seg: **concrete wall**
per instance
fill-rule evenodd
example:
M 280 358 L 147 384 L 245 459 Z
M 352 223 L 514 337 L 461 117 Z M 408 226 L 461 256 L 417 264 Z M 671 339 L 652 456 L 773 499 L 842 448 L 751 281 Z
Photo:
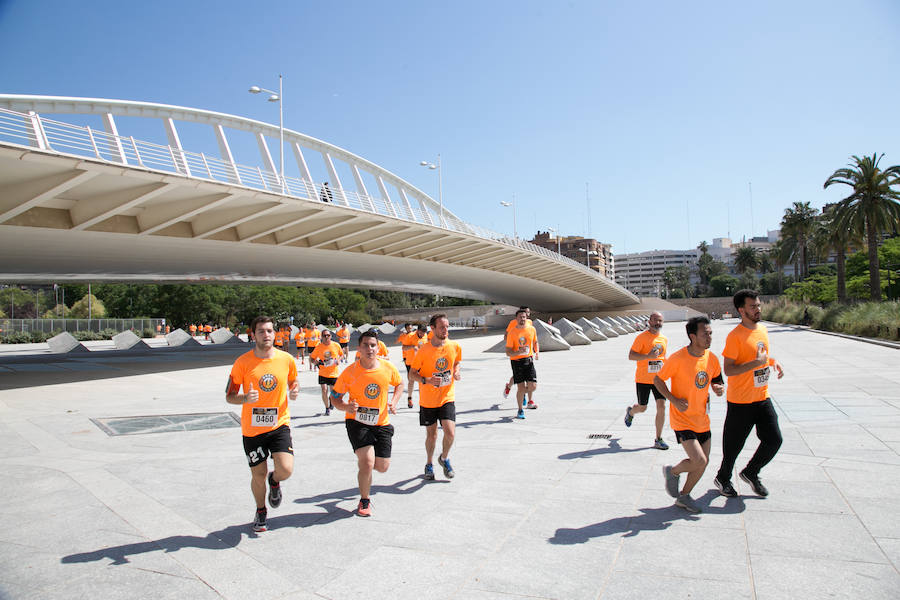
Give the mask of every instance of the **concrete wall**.
M 699 298 L 671 299 L 667 301 L 671 303 L 680 306 L 685 306 L 701 313 L 708 314 L 712 312 L 720 314 L 726 313 L 737 314 L 734 308 L 731 295 L 727 297 Z M 765 303 L 777 299 L 778 295 L 761 295 L 760 300 Z

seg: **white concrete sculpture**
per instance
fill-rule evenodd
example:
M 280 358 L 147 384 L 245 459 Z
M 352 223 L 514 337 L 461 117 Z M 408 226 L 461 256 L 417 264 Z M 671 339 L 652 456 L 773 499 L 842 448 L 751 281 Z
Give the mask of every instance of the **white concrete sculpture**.
M 602 334 L 609 338 L 614 338 L 620 335 L 610 324 L 603 320 L 599 317 L 595 317 L 589 320 L 594 323 L 600 330 Z
M 604 341 L 608 339 L 606 335 L 605 336 L 597 324 L 583 317 L 581 317 L 574 323 L 579 326 L 587 337 L 593 341 Z
M 561 335 L 571 346 L 578 345 L 589 345 L 591 340 L 584 332 L 580 326 L 565 318 L 558 320 L 555 324 Z

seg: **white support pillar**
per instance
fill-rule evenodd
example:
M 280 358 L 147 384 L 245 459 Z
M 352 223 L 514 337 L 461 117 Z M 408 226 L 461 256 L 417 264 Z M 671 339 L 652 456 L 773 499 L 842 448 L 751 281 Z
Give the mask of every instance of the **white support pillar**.
M 229 179 L 234 183 L 241 184 L 241 179 L 223 128 L 220 124 L 215 124 L 213 127 L 217 140 L 221 158 L 226 162 L 229 174 Z
M 387 209 L 389 215 L 393 217 L 397 217 L 397 213 L 395 209 L 392 201 L 389 194 L 386 186 L 381 175 L 378 175 L 376 178 L 377 184 L 383 200 Z
M 312 176 L 304 157 L 301 147 L 297 141 L 290 144 L 290 145 L 299 169 L 301 177 L 304 181 L 308 198 L 315 201 L 317 198 L 317 192 L 315 188 L 315 184 Z
M 257 144 L 263 161 L 265 170 L 274 177 L 274 181 L 278 182 L 279 176 L 264 136 L 260 131 L 256 135 Z M 271 186 L 269 183 L 264 181 L 265 186 L 270 189 L 280 188 L 280 185 Z
M 333 162 L 331 155 L 327 152 L 322 152 L 323 157 L 329 176 L 333 193 L 345 206 L 350 206 L 347 198 L 343 191 L 343 187 Z
M 104 129 L 108 136 L 109 140 L 109 145 L 111 156 L 110 160 L 124 164 L 127 164 L 126 156 L 120 139 L 118 133 L 112 113 L 104 113 L 102 118 Z
M 426 223 L 433 225 L 436 224 L 430 213 L 427 205 L 424 199 L 417 196 L 417 200 L 423 214 L 423 218 Z
M 188 176 L 191 175 L 189 167 L 175 126 L 174 121 L 171 117 L 165 117 L 163 121 L 170 147 L 176 163 L 176 170 Z
M 32 139 L 31 140 L 31 145 L 41 150 L 47 150 L 49 145 L 38 114 L 33 111 L 28 111 L 28 118 L 24 120 L 26 121 L 26 126 L 30 131 Z
M 351 164 L 351 168 L 355 181 L 358 193 L 359 193 L 362 207 L 371 212 L 375 212 L 374 206 L 369 196 L 367 189 L 363 180 L 359 169 L 356 164 Z
M 411 221 L 415 222 L 419 222 L 414 212 L 408 196 L 405 190 L 401 187 L 397 187 L 400 194 L 404 204 L 407 211 L 408 217 Z

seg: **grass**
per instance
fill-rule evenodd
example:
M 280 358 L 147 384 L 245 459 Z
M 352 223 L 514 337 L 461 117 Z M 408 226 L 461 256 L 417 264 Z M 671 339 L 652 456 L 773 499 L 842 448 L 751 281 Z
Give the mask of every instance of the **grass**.
M 775 322 L 808 325 L 812 328 L 866 337 L 872 337 L 900 341 L 900 303 L 893 301 L 859 303 L 851 305 L 844 305 L 833 303 L 823 308 L 817 305 L 791 301 L 783 298 L 774 302 L 766 303 L 763 307 L 762 315 L 764 319 Z

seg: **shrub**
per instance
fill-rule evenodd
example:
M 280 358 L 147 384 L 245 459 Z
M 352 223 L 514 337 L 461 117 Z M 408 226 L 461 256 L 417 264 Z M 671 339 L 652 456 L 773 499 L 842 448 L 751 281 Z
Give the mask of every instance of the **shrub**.
M 894 302 L 884 302 L 876 303 L 869 302 L 856 305 L 847 309 L 836 320 L 838 330 L 849 334 L 870 337 L 877 337 L 895 340 L 900 340 L 900 303 Z
M 141 333 L 141 337 L 144 338 L 154 338 L 156 334 L 154 330 L 150 328 L 144 328 Z

